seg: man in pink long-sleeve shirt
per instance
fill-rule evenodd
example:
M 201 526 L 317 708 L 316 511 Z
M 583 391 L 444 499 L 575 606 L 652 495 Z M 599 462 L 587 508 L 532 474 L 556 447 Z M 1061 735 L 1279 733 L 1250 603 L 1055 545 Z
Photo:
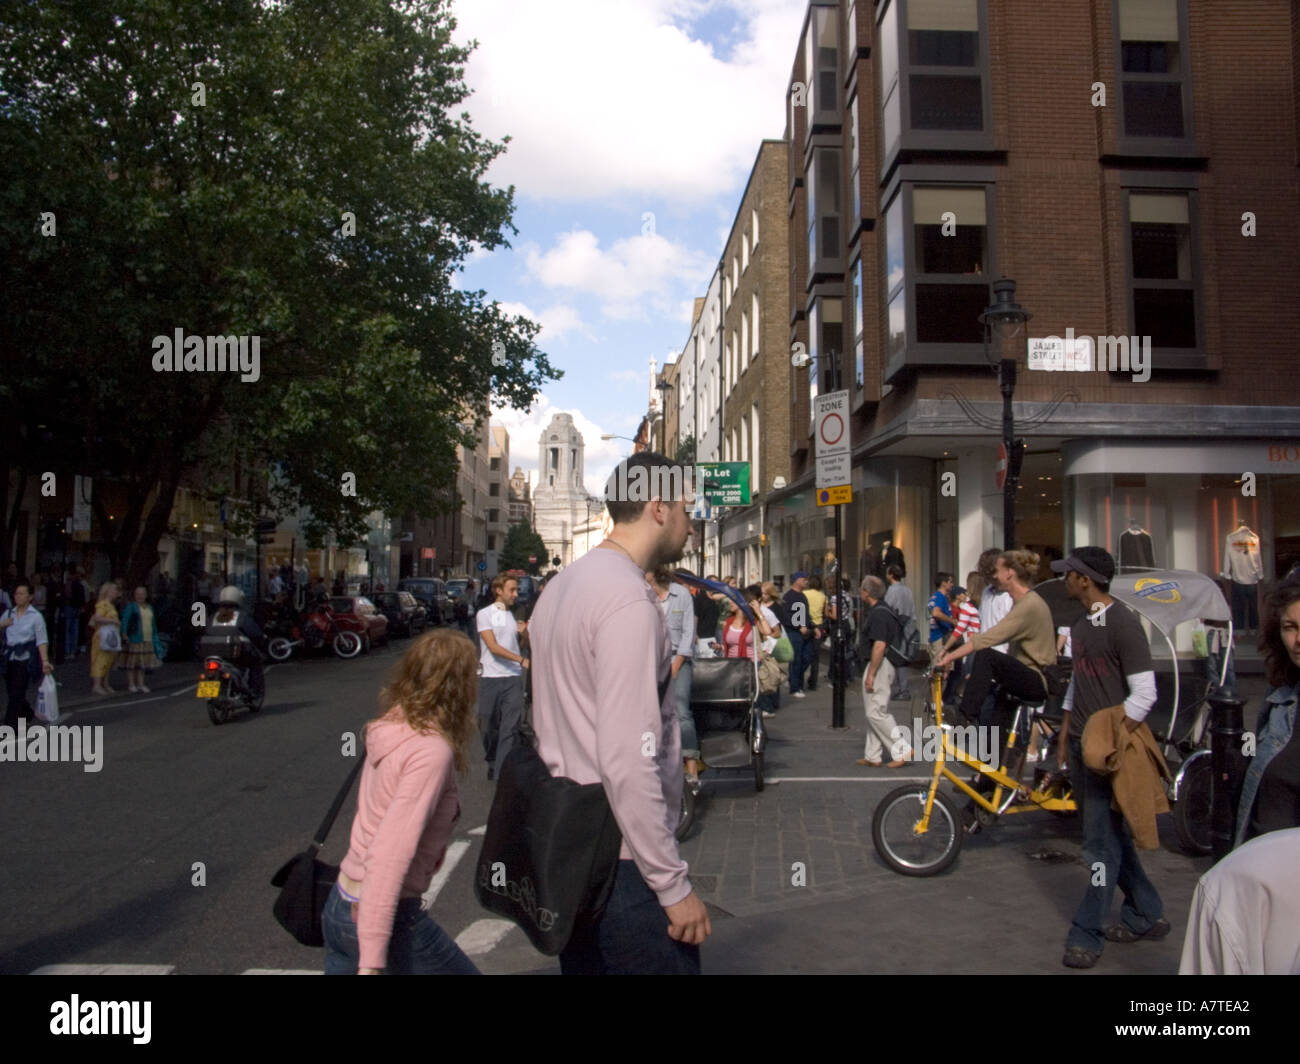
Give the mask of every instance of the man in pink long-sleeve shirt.
M 564 974 L 699 974 L 699 945 L 712 931 L 706 908 L 692 888 L 674 836 L 683 784 L 680 732 L 671 685 L 660 698 L 660 685 L 669 674 L 671 653 L 663 617 L 643 574 L 648 570 L 680 560 L 690 532 L 683 479 L 666 475 L 672 464 L 665 456 L 646 452 L 634 455 L 610 479 L 606 502 L 615 526 L 609 537 L 550 582 L 530 621 L 533 670 L 533 724 L 540 756 L 551 772 L 584 783 L 602 782 L 623 838 L 615 884 L 601 919 L 577 930 L 560 958 Z

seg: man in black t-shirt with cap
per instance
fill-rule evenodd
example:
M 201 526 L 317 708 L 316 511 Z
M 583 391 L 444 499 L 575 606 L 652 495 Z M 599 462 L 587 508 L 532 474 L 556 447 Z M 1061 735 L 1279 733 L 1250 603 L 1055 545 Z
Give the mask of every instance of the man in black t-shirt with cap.
M 1144 938 L 1158 940 L 1170 933 L 1160 896 L 1144 872 L 1130 830 L 1121 812 L 1112 809 L 1112 779 L 1092 772 L 1082 762 L 1082 734 L 1087 721 L 1095 712 L 1124 703 L 1127 728 L 1132 732 L 1142 723 L 1156 699 L 1155 679 L 1147 636 L 1136 614 L 1107 593 L 1116 568 L 1112 556 L 1101 547 L 1089 546 L 1077 548 L 1069 557 L 1052 563 L 1052 571 L 1064 575 L 1067 593 L 1087 611 L 1071 628 L 1073 674 L 1063 704 L 1065 716 L 1058 749 L 1059 763 L 1068 763 L 1075 798 L 1080 806 L 1084 839 L 1082 853 L 1090 884 L 1070 927 L 1063 964 L 1074 969 L 1094 967 L 1106 942 L 1132 943 Z M 1116 885 L 1125 894 L 1120 923 L 1103 930 Z

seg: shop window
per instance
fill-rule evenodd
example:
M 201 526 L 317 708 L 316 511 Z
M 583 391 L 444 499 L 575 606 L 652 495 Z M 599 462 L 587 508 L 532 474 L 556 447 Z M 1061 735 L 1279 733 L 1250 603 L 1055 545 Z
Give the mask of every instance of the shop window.
M 1116 0 L 1123 134 L 1129 138 L 1186 138 L 1185 108 L 1187 87 L 1183 57 L 1186 53 L 1185 18 L 1180 18 L 1181 0 Z
M 1150 336 L 1152 348 L 1197 349 L 1196 304 L 1191 217 L 1191 193 L 1134 192 L 1128 194 L 1133 333 L 1140 337 Z

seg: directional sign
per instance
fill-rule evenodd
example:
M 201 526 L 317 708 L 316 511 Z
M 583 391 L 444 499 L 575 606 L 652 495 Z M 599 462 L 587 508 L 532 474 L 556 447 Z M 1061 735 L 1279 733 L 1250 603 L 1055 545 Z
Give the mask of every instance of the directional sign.
M 816 487 L 820 493 L 821 489 L 848 487 L 851 483 L 851 445 L 849 425 L 849 391 L 842 390 L 817 396 L 815 400 L 815 421 Z

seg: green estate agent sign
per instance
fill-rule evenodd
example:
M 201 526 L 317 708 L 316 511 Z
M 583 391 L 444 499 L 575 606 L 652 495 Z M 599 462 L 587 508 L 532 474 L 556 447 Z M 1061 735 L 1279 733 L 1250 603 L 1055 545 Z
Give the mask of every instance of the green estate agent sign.
M 750 462 L 732 462 L 728 463 L 707 463 L 699 465 L 698 469 L 704 497 L 711 505 L 726 506 L 742 506 L 751 504 L 750 479 Z

